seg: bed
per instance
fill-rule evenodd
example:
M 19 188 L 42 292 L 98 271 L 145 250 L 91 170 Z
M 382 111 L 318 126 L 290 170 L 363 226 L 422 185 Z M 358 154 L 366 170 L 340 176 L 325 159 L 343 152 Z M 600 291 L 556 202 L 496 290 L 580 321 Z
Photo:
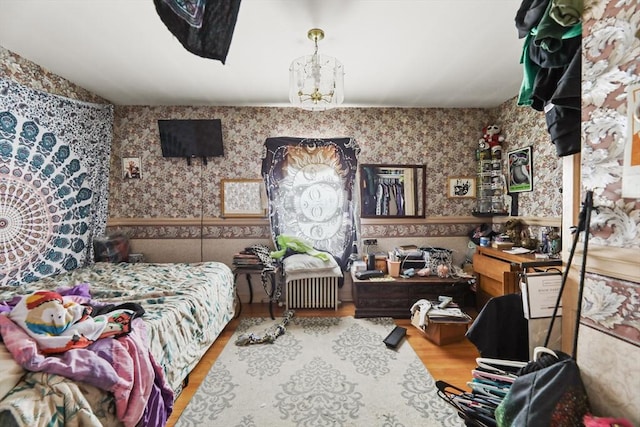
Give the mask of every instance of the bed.
M 99 263 L 18 287 L 0 287 L 0 301 L 7 302 L 44 290 L 65 292 L 75 297 L 83 288 L 88 290 L 91 300 L 99 305 L 106 304 L 118 305 L 134 303 L 145 309 L 144 315 L 133 320 L 131 334 L 115 339 L 107 338 L 97 340 L 86 349 L 72 349 L 64 353 L 48 356 L 39 362 L 31 362 L 39 371 L 24 371 L 25 361 L 15 355 L 24 357 L 24 346 L 12 338 L 10 332 L 14 326 L 6 314 L 1 316 L 0 328 L 4 341 L 0 347 L 0 426 L 20 425 L 164 425 L 172 408 L 174 397 L 178 395 L 187 376 L 234 315 L 235 289 L 232 271 L 225 264 L 214 262 L 187 264 Z M 133 363 L 123 367 L 121 357 L 109 353 L 114 369 L 124 370 L 132 389 L 122 394 L 122 388 L 99 387 L 100 366 L 94 368 L 89 377 L 61 376 L 58 369 L 49 370 L 47 363 L 54 361 L 58 363 L 78 351 L 89 351 L 102 342 L 110 346 L 139 344 Z M 135 388 L 145 382 L 146 391 Z M 145 372 L 153 377 L 144 379 Z M 151 387 L 156 393 L 148 394 Z
M 4 214 L 0 221 L 0 303 L 0 311 L 9 308 L 0 318 L 0 426 L 125 425 L 163 425 L 185 378 L 234 314 L 234 282 L 231 270 L 221 263 L 169 264 L 98 263 L 93 248 L 106 237 L 109 209 L 110 177 L 117 177 L 111 165 L 120 160 L 120 153 L 112 153 L 113 105 L 92 103 L 47 93 L 0 77 L 0 198 Z M 119 338 L 104 338 L 94 315 L 110 306 L 129 306 L 135 310 L 106 311 L 102 326 Z M 54 345 L 56 356 L 45 356 L 40 344 L 49 338 L 66 340 L 62 346 Z M 46 310 L 58 310 L 70 315 L 58 317 L 65 322 L 41 317 L 52 312 Z M 93 325 L 94 336 L 76 332 L 88 325 Z M 79 95 L 72 89 L 71 97 Z

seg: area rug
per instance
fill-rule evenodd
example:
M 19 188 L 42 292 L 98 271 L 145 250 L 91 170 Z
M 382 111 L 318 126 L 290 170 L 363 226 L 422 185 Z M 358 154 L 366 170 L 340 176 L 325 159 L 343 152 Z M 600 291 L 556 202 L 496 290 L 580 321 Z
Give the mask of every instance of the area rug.
M 392 318 L 358 319 L 351 317 L 313 317 L 301 318 L 293 317 L 286 326 L 286 332 L 271 343 L 236 346 L 235 341 L 239 335 L 251 333 L 259 335 L 280 321 L 263 318 L 244 318 L 177 422 L 177 426 L 271 427 L 300 426 L 387 426 L 391 427 L 436 426 L 464 426 L 463 422 L 448 405 L 437 396 L 434 380 L 406 340 L 395 350 L 387 348 L 382 341 L 395 326 Z

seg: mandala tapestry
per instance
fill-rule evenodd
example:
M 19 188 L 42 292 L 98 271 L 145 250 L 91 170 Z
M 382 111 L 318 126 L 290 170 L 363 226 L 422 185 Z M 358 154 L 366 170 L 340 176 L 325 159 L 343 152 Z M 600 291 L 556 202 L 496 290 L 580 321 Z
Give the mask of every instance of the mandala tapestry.
M 103 235 L 106 227 L 110 146 L 113 115 L 111 106 L 84 103 L 36 91 L 9 81 L 0 79 L 0 285 L 16 285 L 90 264 L 93 258 L 93 237 Z
M 353 189 L 357 167 L 357 158 L 359 148 L 354 139 L 348 138 L 324 139 L 307 139 L 284 137 L 266 138 L 263 158 L 262 171 L 269 201 L 269 218 L 274 239 L 280 235 L 290 235 L 298 237 L 311 244 L 314 248 L 331 253 L 344 268 L 350 255 L 356 232 L 356 222 L 354 195 Z

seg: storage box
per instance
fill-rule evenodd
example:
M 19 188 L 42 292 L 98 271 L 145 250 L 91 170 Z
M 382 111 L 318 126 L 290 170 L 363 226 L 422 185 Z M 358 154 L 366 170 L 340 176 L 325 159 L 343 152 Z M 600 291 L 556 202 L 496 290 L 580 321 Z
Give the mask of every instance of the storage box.
M 418 309 L 412 315 L 411 322 L 427 339 L 439 346 L 449 344 L 460 341 L 465 337 L 469 322 L 463 322 L 445 323 L 429 321 L 426 325 L 420 326 L 420 313 Z
M 553 314 L 562 282 L 562 274 L 559 272 L 547 273 L 528 273 L 522 275 L 520 284 L 523 303 L 524 314 L 526 319 L 533 319 L 551 317 Z M 558 317 L 562 315 L 562 305 L 560 304 L 557 313 Z
M 438 345 L 444 345 L 460 341 L 464 338 L 469 324 L 461 323 L 440 323 L 430 322 L 424 331 L 425 335 L 429 340 Z

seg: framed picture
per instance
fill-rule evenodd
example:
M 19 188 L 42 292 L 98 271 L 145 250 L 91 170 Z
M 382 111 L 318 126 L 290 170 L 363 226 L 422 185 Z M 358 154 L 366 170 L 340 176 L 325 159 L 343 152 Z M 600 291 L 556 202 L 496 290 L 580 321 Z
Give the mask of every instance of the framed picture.
M 123 179 L 141 179 L 142 177 L 141 159 L 138 157 L 126 157 L 122 159 Z
M 221 208 L 223 217 L 262 217 L 266 216 L 266 194 L 264 188 L 264 183 L 262 179 L 223 179 L 221 182 Z
M 448 177 L 447 197 L 452 198 L 476 198 L 476 179 L 473 177 Z
M 533 190 L 533 184 L 532 180 L 533 176 L 532 161 L 532 145 L 524 148 L 519 149 L 508 152 L 507 159 L 508 172 L 507 176 L 508 188 L 509 193 L 527 192 Z

